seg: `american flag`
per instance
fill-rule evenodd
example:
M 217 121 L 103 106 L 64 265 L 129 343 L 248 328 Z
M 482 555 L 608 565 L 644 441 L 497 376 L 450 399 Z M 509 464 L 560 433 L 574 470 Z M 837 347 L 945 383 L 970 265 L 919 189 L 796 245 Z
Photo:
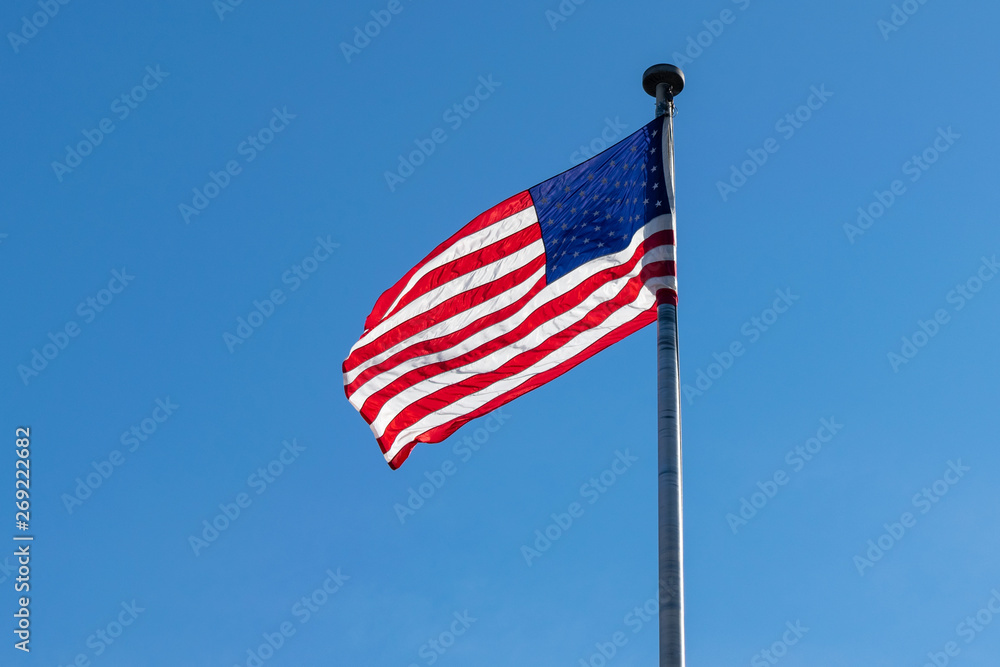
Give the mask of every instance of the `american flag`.
M 675 245 L 669 127 L 662 116 L 599 155 L 487 210 L 434 250 L 379 298 L 365 324 L 365 331 L 342 365 L 346 397 L 368 422 L 390 467 L 397 469 L 417 443 L 440 442 L 468 422 L 565 373 L 594 354 L 656 320 L 656 303 L 676 303 Z

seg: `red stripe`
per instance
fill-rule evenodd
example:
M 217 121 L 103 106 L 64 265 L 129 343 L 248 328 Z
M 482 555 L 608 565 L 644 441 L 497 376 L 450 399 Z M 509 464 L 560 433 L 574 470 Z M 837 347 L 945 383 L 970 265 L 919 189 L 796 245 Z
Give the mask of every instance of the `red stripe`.
M 426 395 L 408 405 L 394 417 L 384 430 L 382 437 L 391 440 L 402 430 L 414 424 L 424 417 L 496 382 L 519 373 L 530 367 L 580 334 L 599 325 L 620 308 L 634 301 L 643 285 L 637 277 L 627 282 L 614 298 L 593 308 L 581 320 L 551 336 L 536 348 L 520 353 L 493 371 L 477 374 Z
M 656 261 L 643 266 L 639 275 L 643 283 L 647 283 L 650 279 L 667 276 L 675 276 L 675 261 Z
M 538 374 L 515 388 L 493 399 L 479 408 L 423 433 L 407 444 L 389 461 L 389 466 L 395 470 L 404 462 L 417 443 L 431 443 L 443 441 L 468 422 L 494 410 L 541 385 L 551 381 L 565 373 L 597 353 L 653 322 L 656 318 L 655 309 L 650 309 L 622 326 L 611 331 L 570 359 L 545 372 Z M 384 437 L 378 441 L 383 453 L 388 451 L 392 443 L 383 444 Z
M 365 332 L 371 330 L 384 318 L 387 311 L 415 273 L 419 271 L 425 264 L 440 254 L 444 252 L 462 238 L 479 231 L 532 206 L 533 202 L 528 191 L 524 191 L 511 197 L 476 217 L 464 227 L 438 246 L 390 288 L 380 296 L 365 323 Z
M 371 342 L 353 351 L 344 364 L 345 372 L 355 368 L 363 362 L 426 329 L 431 326 L 467 310 L 473 306 L 489 300 L 511 289 L 515 286 L 529 279 L 531 275 L 544 268 L 545 258 L 543 253 L 525 265 L 494 281 L 480 285 L 451 297 L 431 309 L 400 323 Z
M 417 439 L 405 445 L 388 463 L 391 469 L 394 470 L 398 469 L 408 457 L 410 453 L 417 443 Z M 379 440 L 379 445 L 384 454 L 387 451 Z M 440 440 L 435 441 L 426 441 L 429 442 L 440 442 Z
M 546 279 L 542 275 L 524 296 L 501 309 L 484 315 L 464 328 L 437 338 L 422 340 L 401 350 L 382 362 L 366 369 L 361 373 L 345 388 L 348 398 L 370 379 L 411 359 L 451 348 L 484 329 L 513 315 L 520 310 L 545 287 Z
M 441 350 L 448 349 L 485 328 L 508 318 L 516 310 L 509 306 L 493 314 L 485 316 L 469 326 L 454 334 L 419 342 L 401 351 L 377 365 L 367 369 L 344 388 L 348 398 L 370 378 L 405 361 Z M 662 244 L 673 245 L 673 230 L 667 230 L 653 234 L 641 244 L 641 249 L 647 253 Z M 613 269 L 590 277 L 580 285 L 585 286 L 589 283 L 602 283 L 625 275 L 629 271 L 617 272 Z M 666 275 L 674 275 L 673 270 L 674 262 L 667 262 L 669 269 L 643 269 L 644 273 L 640 274 L 644 281 L 653 276 Z M 538 290 L 533 288 L 529 294 L 518 300 L 517 304 L 526 303 Z M 345 371 L 357 367 L 363 359 L 359 359 L 349 365 L 345 362 Z M 367 354 L 366 360 L 385 350 L 392 346 L 386 345 L 373 354 Z M 621 266 L 633 267 L 636 257 L 635 253 L 629 263 Z M 355 354 L 366 348 L 358 348 L 347 361 L 353 360 Z M 553 311 L 552 317 L 566 309 Z M 511 341 L 510 332 L 504 340 Z M 368 345 L 378 343 L 379 338 Z M 650 267 L 661 263 L 653 262 Z M 590 290 L 585 293 L 588 295 L 594 290 Z M 580 298 L 574 305 L 584 299 Z
M 426 274 L 400 298 L 395 308 L 383 320 L 390 318 L 410 303 L 439 287 L 483 267 L 498 261 L 521 250 L 526 247 L 541 240 L 541 230 L 537 222 L 522 230 L 439 267 Z
M 671 229 L 656 232 L 649 237 L 643 240 L 642 246 L 644 250 L 648 252 L 651 249 L 663 245 L 675 245 L 674 231 Z
M 413 369 L 404 374 L 370 396 L 359 410 L 363 414 L 370 414 L 373 420 L 385 403 L 398 393 L 430 377 L 474 362 L 513 344 L 531 333 L 544 323 L 576 307 L 603 285 L 627 275 L 644 256 L 643 247 L 637 247 L 632 257 L 628 262 L 605 270 L 591 276 L 575 286 L 572 290 L 541 305 L 515 328 L 499 337 L 490 340 L 458 357 Z M 671 275 L 663 271 L 673 271 L 673 262 L 654 262 L 640 270 L 640 283 L 645 283 L 650 275 Z M 434 351 L 450 349 L 457 341 L 447 345 L 435 346 Z M 504 318 L 492 318 L 497 322 Z M 410 358 L 423 355 L 411 355 Z M 355 387 L 352 382 L 352 394 Z
M 345 373 L 352 370 L 364 362 L 372 358 L 383 351 L 390 348 L 405 338 L 393 338 L 392 344 L 381 345 L 382 338 L 397 330 L 390 330 L 378 338 L 352 351 L 350 355 L 344 362 L 342 367 Z M 643 252 L 647 252 L 661 245 L 673 245 L 674 241 L 674 234 L 673 230 L 666 230 L 655 233 L 642 241 L 639 247 Z M 349 397 L 358 385 L 357 379 L 344 389 Z M 535 239 L 540 238 L 540 227 L 536 223 L 523 231 L 534 230 L 536 234 Z M 479 253 L 473 253 L 455 261 L 462 262 L 466 260 L 475 261 L 473 258 L 477 257 Z M 531 235 L 519 233 L 515 235 L 527 244 L 527 239 Z M 381 323 L 368 321 L 366 331 Z M 423 314 L 416 316 L 412 319 L 423 321 Z M 491 248 L 503 244 L 503 240 L 489 247 Z M 410 321 L 399 324 L 399 327 L 406 327 Z M 397 312 L 402 306 L 402 303 L 398 308 L 394 309 L 393 313 Z M 405 331 L 414 331 L 408 326 Z M 413 355 L 406 358 L 412 358 L 419 355 Z M 412 270 L 407 276 L 413 274 Z M 371 347 L 376 344 L 379 347 Z M 426 263 L 426 260 L 420 264 Z M 369 320 L 372 320 L 370 315 Z
M 667 288 L 660 288 L 656 293 L 657 305 L 669 304 L 674 306 L 678 306 L 678 298 L 675 290 Z

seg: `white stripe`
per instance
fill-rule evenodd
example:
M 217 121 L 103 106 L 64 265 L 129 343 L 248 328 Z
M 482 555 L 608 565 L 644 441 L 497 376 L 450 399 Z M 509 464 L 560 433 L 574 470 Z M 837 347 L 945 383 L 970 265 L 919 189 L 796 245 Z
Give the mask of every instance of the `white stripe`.
M 541 304 L 566 293 L 596 273 L 618 266 L 631 259 L 639 245 L 647 238 L 658 232 L 673 228 L 669 215 L 660 215 L 637 230 L 628 246 L 619 252 L 595 259 L 580 266 L 550 284 L 507 321 L 493 325 L 485 331 L 493 331 L 482 338 L 476 335 L 477 345 L 514 328 Z M 428 329 L 415 332 L 412 336 L 344 373 L 344 385 L 349 385 L 366 369 L 381 363 L 393 355 L 415 343 L 430 339 L 449 331 L 455 331 L 489 313 L 499 310 L 520 298 L 527 290 L 523 289 L 500 302 L 488 302 L 459 314 Z M 359 409 L 370 393 L 358 401 L 351 395 L 351 402 Z M 366 335 L 355 347 L 372 342 Z M 466 348 L 448 358 L 465 354 Z M 673 259 L 672 255 L 660 259 Z M 537 278 L 532 276 L 532 286 Z M 674 246 L 669 246 L 671 254 Z M 371 392 L 377 391 L 381 385 Z
M 647 290 L 648 290 L 655 295 L 658 290 L 664 288 L 672 290 L 676 293 L 677 283 L 675 276 L 663 276 L 648 279 L 644 284 Z
M 519 374 L 508 377 L 451 404 L 445 409 L 431 413 L 398 434 L 388 452 L 384 454 L 386 460 L 390 461 L 406 444 L 418 436 L 434 428 L 470 413 L 496 398 L 514 389 L 522 383 L 571 359 L 602 337 L 642 315 L 655 303 L 655 297 L 646 290 L 641 290 L 635 301 L 622 307 L 600 325 L 582 333 L 554 352 Z
M 492 282 L 517 271 L 544 256 L 544 242 L 539 239 L 527 246 L 490 264 L 458 277 L 438 287 L 408 304 L 394 316 L 381 322 L 360 340 L 351 351 L 352 356 L 356 348 L 376 342 L 378 338 L 411 319 L 419 316 L 446 301 L 465 292 Z M 351 381 L 367 368 L 382 361 L 390 355 L 383 351 L 345 374 L 345 383 Z M 449 319 L 455 326 L 455 318 L 470 314 L 470 311 L 486 311 L 482 303 L 458 313 Z M 427 329 L 419 329 L 406 340 L 424 339 L 428 337 Z M 536 281 L 544 272 L 544 265 L 531 275 Z M 509 290 L 499 295 L 505 300 L 513 301 L 506 296 Z M 499 302 L 494 302 L 493 308 L 502 307 Z M 523 280 L 516 285 L 521 285 L 529 281 Z M 390 349 L 401 348 L 400 343 Z
M 545 274 L 545 267 L 540 267 L 537 271 L 510 289 L 469 309 L 462 311 L 447 319 L 438 322 L 432 326 L 418 331 L 408 338 L 365 361 L 355 368 L 344 373 L 344 385 L 348 385 L 367 369 L 383 362 L 404 349 L 427 340 L 432 340 L 451 332 L 458 331 L 487 314 L 501 310 L 524 296 Z M 357 392 L 367 385 L 367 383 L 351 394 L 352 403 Z M 374 381 L 381 373 L 368 381 Z
M 501 257 L 492 263 L 484 265 L 468 273 L 460 275 L 420 296 L 386 319 L 368 332 L 352 347 L 351 354 L 360 347 L 373 343 L 384 334 L 414 318 L 421 316 L 447 300 L 469 290 L 482 286 L 511 274 L 543 256 L 545 251 L 543 239 L 539 239 L 510 254 Z
M 526 336 L 480 359 L 454 369 L 448 370 L 423 380 L 394 395 L 384 404 L 375 418 L 371 420 L 371 428 L 379 437 L 392 420 L 408 406 L 435 391 L 458 383 L 470 377 L 494 371 L 515 357 L 540 346 L 555 335 L 573 326 L 605 302 L 613 300 L 632 278 L 638 276 L 644 264 L 639 260 L 630 272 L 615 280 L 604 283 L 580 303 L 568 310 L 542 323 Z M 646 256 L 658 262 L 658 256 L 672 256 L 672 246 L 662 246 L 651 250 Z M 408 362 L 403 364 L 404 372 L 413 366 Z
M 625 263 L 634 255 L 636 249 L 646 240 L 659 232 L 672 229 L 672 217 L 668 214 L 661 214 L 636 230 L 628 246 L 621 251 L 593 259 L 565 274 L 549 285 L 546 289 L 558 286 L 563 292 L 568 291 L 592 275 Z M 651 261 L 661 261 L 673 259 L 675 248 L 673 244 L 658 246 L 658 248 L 670 252 L 670 257 L 660 257 Z M 651 252 L 644 254 L 639 263 L 643 264 L 644 259 L 654 257 Z M 569 289 L 562 289 L 565 285 L 569 285 Z
M 544 254 L 544 242 L 539 239 L 513 253 L 503 256 L 491 263 L 442 284 L 417 298 L 390 317 L 382 321 L 359 341 L 359 345 L 370 343 L 385 333 L 415 317 L 422 315 L 449 299 L 469 290 L 497 280 L 529 264 Z
M 672 130 L 672 121 L 665 117 L 662 125 L 661 154 L 665 178 L 667 203 L 671 212 L 670 228 L 675 232 L 674 240 L 676 245 L 676 216 L 675 181 L 672 167 L 673 149 L 673 137 L 667 130 Z M 671 288 L 676 294 L 677 290 L 676 277 Z
M 548 286 L 537 294 L 523 307 L 506 319 L 490 326 L 449 348 L 408 360 L 371 378 L 349 396 L 351 403 L 360 409 L 368 398 L 384 388 L 401 376 L 415 369 L 458 358 L 492 340 L 505 336 L 534 314 L 539 307 L 561 296 L 582 282 L 585 278 L 579 275 L 574 281 L 557 281 L 557 286 Z M 659 246 L 648 251 L 628 275 L 618 280 L 626 280 L 631 276 L 636 276 L 647 263 L 659 261 L 670 261 L 673 257 L 674 246 Z M 601 266 L 592 273 L 619 266 L 624 262 L 618 262 L 607 266 Z M 623 257 L 632 258 L 634 250 L 620 253 Z M 595 291 L 582 304 L 593 303 Z M 563 315 L 571 314 L 583 305 L 578 305 Z M 432 339 L 432 335 L 421 336 L 420 340 Z M 584 265 L 601 264 L 597 259 Z M 604 289 L 606 285 L 615 283 L 606 283 L 597 289 Z
M 537 222 L 537 214 L 533 205 L 529 208 L 502 219 L 481 230 L 460 239 L 440 254 L 429 261 L 414 274 L 392 304 L 385 312 L 390 314 L 399 302 L 418 282 L 425 275 L 437 268 L 523 230 Z

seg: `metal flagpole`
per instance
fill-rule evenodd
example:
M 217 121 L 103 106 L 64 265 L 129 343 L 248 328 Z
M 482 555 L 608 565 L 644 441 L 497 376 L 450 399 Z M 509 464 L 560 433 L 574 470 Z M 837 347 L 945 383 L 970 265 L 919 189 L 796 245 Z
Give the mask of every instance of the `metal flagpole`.
M 679 368 L 676 306 L 672 303 L 658 303 L 657 312 L 658 435 L 659 610 L 660 667 L 685 667 L 684 631 L 682 460 L 681 454 Z M 665 116 L 664 127 L 667 149 L 663 156 L 669 204 L 676 223 L 674 192 L 673 159 L 673 99 L 684 87 L 684 73 L 674 65 L 660 64 L 649 67 L 643 75 L 643 90 L 656 97 L 656 116 Z

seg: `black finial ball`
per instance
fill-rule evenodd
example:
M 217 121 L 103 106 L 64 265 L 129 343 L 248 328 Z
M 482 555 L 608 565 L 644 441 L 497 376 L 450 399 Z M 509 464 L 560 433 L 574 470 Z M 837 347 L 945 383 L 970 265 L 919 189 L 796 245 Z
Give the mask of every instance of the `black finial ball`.
M 657 84 L 662 83 L 668 84 L 672 91 L 672 95 L 676 96 L 683 90 L 685 82 L 684 74 L 681 69 L 673 65 L 667 64 L 658 64 L 650 67 L 645 71 L 642 78 L 642 82 L 645 92 L 651 96 L 656 97 L 656 92 Z

